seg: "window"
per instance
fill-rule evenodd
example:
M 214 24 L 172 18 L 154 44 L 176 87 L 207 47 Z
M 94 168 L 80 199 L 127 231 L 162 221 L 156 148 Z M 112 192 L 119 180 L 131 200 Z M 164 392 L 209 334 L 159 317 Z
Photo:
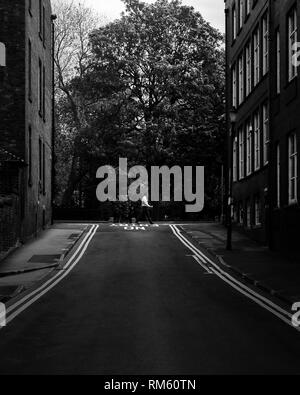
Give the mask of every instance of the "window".
M 261 140 L 260 121 L 260 115 L 259 110 L 255 112 L 254 117 L 254 167 L 255 171 L 260 169 L 261 164 Z
M 42 181 L 43 167 L 42 162 L 43 164 L 42 159 L 42 142 L 40 138 L 39 141 L 39 184 L 41 189 L 42 185 Z
M 28 133 L 28 182 L 29 186 L 32 186 L 32 130 L 31 126 L 29 126 Z
M 266 165 L 268 163 L 269 159 L 269 146 L 270 142 L 269 129 L 269 114 L 268 103 L 265 103 L 263 106 L 263 140 L 264 144 L 263 153 L 263 157 L 264 165 Z
M 38 80 L 38 105 L 39 113 L 42 117 L 43 105 L 43 69 L 41 60 L 39 60 Z
M 295 133 L 294 133 L 290 135 L 289 140 L 288 148 L 289 152 L 289 204 L 292 204 L 297 202 L 297 138 Z
M 245 148 L 244 135 L 244 131 L 242 127 L 239 131 L 239 175 L 240 179 L 243 179 L 245 176 L 245 171 L 244 167 L 245 159 Z
M 45 121 L 45 67 L 43 67 L 42 74 L 42 113 L 44 121 Z
M 240 30 L 243 26 L 244 18 L 244 0 L 239 0 L 239 28 Z
M 32 99 L 32 45 L 30 39 L 28 42 L 28 97 L 31 102 Z
M 232 105 L 233 107 L 237 107 L 237 73 L 236 66 L 235 64 L 232 68 Z
M 237 166 L 238 152 L 238 141 L 237 137 L 235 137 L 233 143 L 233 180 L 234 182 L 237 181 L 238 175 Z
M 269 53 L 269 19 L 268 14 L 267 12 L 263 18 L 262 24 L 263 34 L 263 74 L 264 76 L 267 72 L 269 67 L 268 63 Z
M 250 13 L 251 5 L 251 0 L 246 0 L 245 5 L 245 14 L 247 17 Z
M 246 142 L 247 160 L 247 175 L 250 175 L 252 172 L 252 128 L 251 121 L 249 120 L 246 125 Z
M 251 43 L 250 41 L 246 47 L 246 96 L 247 96 L 251 93 L 252 87 L 252 52 Z
M 297 66 L 293 63 L 293 58 L 295 54 L 295 49 L 294 45 L 296 44 L 297 40 L 297 10 L 295 6 L 290 13 L 288 17 L 288 52 L 289 50 L 288 57 L 288 75 L 289 81 L 290 81 L 297 76 Z
M 42 40 L 43 38 L 43 13 L 42 0 L 39 0 L 39 35 Z
M 276 79 L 276 93 L 279 94 L 280 94 L 281 90 L 281 55 L 280 36 L 280 32 L 281 31 L 277 30 L 276 37 Z
M 260 39 L 259 28 L 257 28 L 253 36 L 254 57 L 254 86 L 255 86 L 259 83 L 260 77 Z
M 42 165 L 42 190 L 44 195 L 46 194 L 45 177 L 46 168 L 45 167 L 45 145 L 43 142 L 42 149 L 42 162 L 43 160 Z
M 39 114 L 45 121 L 45 116 L 46 96 L 45 98 L 46 92 L 46 85 L 45 87 L 46 81 L 45 82 L 46 77 L 45 68 L 42 63 L 40 59 L 39 60 L 39 69 L 38 74 L 39 72 L 38 79 L 38 104 Z
M 42 14 L 42 39 L 44 47 L 45 47 L 45 42 L 46 38 L 45 29 L 46 24 L 45 21 L 45 8 L 43 5 Z
M 261 201 L 259 196 L 256 196 L 255 199 L 255 226 L 261 226 L 262 221 L 261 220 Z
M 276 184 L 277 194 L 276 192 L 277 207 L 280 208 L 281 204 L 281 189 L 280 185 L 281 179 L 281 167 L 280 150 L 280 146 L 279 142 L 276 146 Z
M 237 14 L 235 5 L 234 4 L 232 11 L 232 35 L 234 41 L 237 37 Z
M 244 58 L 242 54 L 239 58 L 238 64 L 239 68 L 239 105 L 243 102 L 244 98 Z

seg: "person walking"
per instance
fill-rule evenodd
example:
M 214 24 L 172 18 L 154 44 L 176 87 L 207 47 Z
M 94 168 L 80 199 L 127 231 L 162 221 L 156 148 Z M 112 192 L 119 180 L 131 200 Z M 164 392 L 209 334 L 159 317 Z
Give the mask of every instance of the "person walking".
M 147 195 L 144 195 L 141 200 L 141 208 L 139 213 L 137 217 L 136 224 L 139 225 L 139 223 L 142 217 L 145 217 L 148 222 L 152 225 L 153 225 L 153 220 L 152 222 L 150 210 L 151 209 L 154 207 L 150 205 L 148 201 Z

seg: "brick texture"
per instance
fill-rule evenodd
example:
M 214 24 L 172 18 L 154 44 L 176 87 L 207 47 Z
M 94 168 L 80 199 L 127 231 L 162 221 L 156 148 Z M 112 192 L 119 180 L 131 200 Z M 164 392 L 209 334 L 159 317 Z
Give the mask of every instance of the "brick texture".
M 17 196 L 19 208 L 14 211 L 18 224 L 20 241 L 24 242 L 50 223 L 51 218 L 52 136 L 52 66 L 51 8 L 50 0 L 42 0 L 41 4 L 45 11 L 44 40 L 40 33 L 39 0 L 31 1 L 31 10 L 29 10 L 29 0 L 0 0 L 0 41 L 6 45 L 7 51 L 7 67 L 0 67 L 0 147 L 10 152 L 25 162 L 19 165 L 9 162 L 1 166 L 0 194 Z M 45 82 L 44 113 L 39 112 L 39 63 L 41 63 Z M 9 226 L 8 216 L 13 212 L 11 208 L 0 211 L 0 223 Z M 29 41 L 31 45 L 31 74 L 29 66 Z M 16 171 L 15 166 L 19 169 L 12 178 L 12 172 Z M 28 94 L 31 80 L 31 95 Z M 13 230 L 15 225 L 10 221 Z M 16 238 L 11 237 L 13 244 Z

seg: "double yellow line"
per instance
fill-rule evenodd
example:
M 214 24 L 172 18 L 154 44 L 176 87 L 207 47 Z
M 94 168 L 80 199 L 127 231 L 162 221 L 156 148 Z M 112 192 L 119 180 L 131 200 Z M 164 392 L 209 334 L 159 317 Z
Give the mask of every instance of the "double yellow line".
M 225 271 L 212 260 L 190 242 L 181 232 L 176 225 L 170 225 L 170 227 L 177 238 L 200 260 L 201 266 L 207 268 L 207 270 L 212 272 L 221 279 L 233 288 L 239 292 L 277 317 L 290 326 L 300 331 L 300 328 L 295 328 L 292 323 L 292 314 L 270 300 L 256 292 L 252 289 L 248 287 Z
M 0 304 L 0 327 L 7 325 L 21 313 L 47 293 L 64 279 L 71 272 L 81 259 L 83 256 L 100 225 L 92 225 L 84 238 L 78 247 L 57 274 L 56 274 L 47 281 L 37 288 L 25 295 L 20 299 L 7 304 L 8 305 Z

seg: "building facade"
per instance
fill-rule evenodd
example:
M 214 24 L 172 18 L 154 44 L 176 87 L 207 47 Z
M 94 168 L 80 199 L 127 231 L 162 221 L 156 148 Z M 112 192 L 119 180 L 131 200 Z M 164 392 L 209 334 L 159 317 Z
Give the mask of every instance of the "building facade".
M 50 0 L 0 0 L 0 41 L 6 45 L 6 66 L 0 68 L 0 145 L 2 152 L 2 167 L 0 189 L 0 195 L 17 195 L 19 203 L 18 215 L 19 229 L 19 238 L 22 243 L 37 233 L 51 221 L 52 180 L 53 120 L 53 79 L 52 44 L 52 24 Z M 10 169 L 14 169 L 14 175 L 18 182 L 13 182 L 14 188 L 10 187 L 9 181 L 12 177 Z M 18 158 L 17 162 L 20 166 L 11 166 L 11 158 Z
M 296 51 L 299 40 L 300 0 L 226 0 L 225 4 L 226 10 L 226 51 L 227 73 L 227 108 L 230 151 L 230 177 L 234 209 L 234 221 L 254 239 L 273 248 L 297 252 L 298 248 L 295 235 L 299 234 L 300 223 L 298 197 L 299 185 L 299 163 L 297 155 L 300 136 L 300 90 Z M 234 125 L 229 120 L 231 112 L 235 113 Z

